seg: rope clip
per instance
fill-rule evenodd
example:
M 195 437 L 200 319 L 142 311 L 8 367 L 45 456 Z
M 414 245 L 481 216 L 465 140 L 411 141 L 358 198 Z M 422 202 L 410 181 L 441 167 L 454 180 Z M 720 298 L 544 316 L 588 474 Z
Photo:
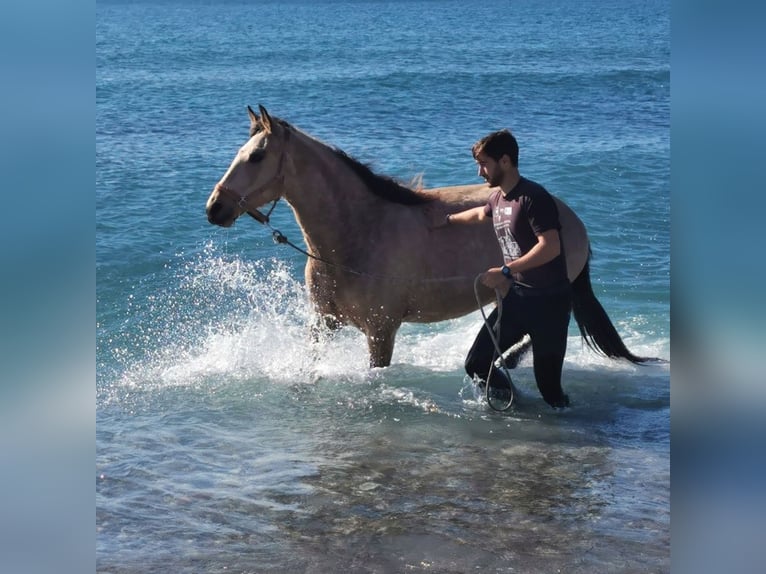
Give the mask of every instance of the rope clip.
M 272 233 L 272 237 L 275 243 L 280 244 L 287 243 L 287 237 L 283 235 L 280 231 L 275 229 Z

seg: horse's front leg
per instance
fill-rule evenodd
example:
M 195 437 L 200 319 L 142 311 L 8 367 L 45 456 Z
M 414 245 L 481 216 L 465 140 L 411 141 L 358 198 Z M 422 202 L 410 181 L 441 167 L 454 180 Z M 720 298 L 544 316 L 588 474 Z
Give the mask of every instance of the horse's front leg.
M 344 325 L 338 318 L 331 314 L 316 313 L 309 327 L 310 337 L 312 344 L 318 344 L 325 341 Z
M 310 346 L 310 356 L 315 363 L 321 359 L 323 347 L 344 324 L 332 314 L 318 312 L 314 314 L 309 326 Z
M 390 365 L 393 353 L 395 341 L 395 336 L 398 329 L 398 325 L 387 324 L 387 325 L 370 330 L 366 335 L 368 344 L 370 367 L 386 367 Z

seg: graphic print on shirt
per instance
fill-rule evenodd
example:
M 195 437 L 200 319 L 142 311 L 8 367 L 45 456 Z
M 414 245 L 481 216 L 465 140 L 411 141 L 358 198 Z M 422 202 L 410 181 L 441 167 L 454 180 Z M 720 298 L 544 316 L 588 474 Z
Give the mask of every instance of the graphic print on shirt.
M 512 214 L 513 206 L 507 206 L 493 210 L 493 223 L 497 237 L 499 241 L 505 262 L 509 262 L 519 258 L 522 254 L 521 248 L 510 230 L 511 226 L 510 218 Z

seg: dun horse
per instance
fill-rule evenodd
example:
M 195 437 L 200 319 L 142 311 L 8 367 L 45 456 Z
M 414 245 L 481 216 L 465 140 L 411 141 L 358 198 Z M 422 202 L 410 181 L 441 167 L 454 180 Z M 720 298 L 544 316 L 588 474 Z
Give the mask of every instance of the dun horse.
M 263 223 L 269 219 L 257 209 L 282 197 L 289 203 L 301 228 L 309 256 L 305 270 L 305 282 L 321 323 L 330 328 L 352 324 L 366 335 L 371 367 L 381 367 L 390 365 L 397 331 L 402 322 L 434 322 L 457 317 L 478 310 L 473 278 L 503 260 L 491 225 L 432 227 L 433 218 L 485 203 L 491 189 L 486 184 L 414 190 L 373 172 L 368 167 L 277 118 L 259 106 L 260 116 L 249 107 L 250 135 L 211 194 L 205 206 L 209 222 L 228 228 L 241 214 L 248 213 Z M 573 314 L 583 337 L 591 348 L 609 357 L 624 358 L 637 364 L 646 360 L 629 352 L 592 290 L 589 273 L 590 248 L 584 225 L 569 207 L 557 199 L 569 276 L 573 289 Z M 495 294 L 482 286 L 478 292 L 483 304 L 492 300 Z

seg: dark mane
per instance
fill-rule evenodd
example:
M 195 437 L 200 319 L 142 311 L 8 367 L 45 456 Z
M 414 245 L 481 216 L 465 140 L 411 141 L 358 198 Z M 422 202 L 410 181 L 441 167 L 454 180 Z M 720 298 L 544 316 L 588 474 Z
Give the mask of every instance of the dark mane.
M 349 156 L 341 150 L 333 148 L 334 153 L 340 159 L 362 180 L 371 192 L 380 197 L 389 201 L 406 205 L 418 205 L 426 203 L 433 199 L 428 196 L 401 184 L 392 178 L 376 174 L 366 165 Z
M 372 193 L 388 201 L 408 205 L 418 205 L 430 202 L 434 198 L 405 186 L 392 178 L 374 173 L 368 166 L 349 156 L 343 151 L 337 148 L 331 147 L 336 156 L 348 166 L 359 177 Z M 284 129 L 289 130 L 293 128 L 287 121 L 271 116 L 271 120 L 276 122 Z M 250 138 L 263 129 L 259 121 L 255 126 L 251 126 Z

